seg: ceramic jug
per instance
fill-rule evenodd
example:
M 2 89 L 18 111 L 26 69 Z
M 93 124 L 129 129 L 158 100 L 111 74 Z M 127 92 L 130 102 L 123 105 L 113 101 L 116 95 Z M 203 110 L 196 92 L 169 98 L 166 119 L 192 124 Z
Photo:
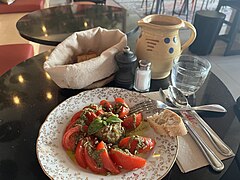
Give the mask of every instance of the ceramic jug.
M 152 79 L 162 79 L 167 77 L 170 73 L 172 66 L 173 60 L 181 55 L 182 52 L 192 44 L 196 37 L 196 30 L 194 26 L 190 23 L 179 18 L 172 16 L 153 14 L 146 17 L 137 22 L 140 28 L 141 28 L 141 32 L 136 45 L 136 55 L 139 60 L 144 59 L 149 60 L 152 64 Z M 187 28 L 191 30 L 191 34 L 188 40 L 187 40 L 182 45 L 180 41 L 179 30 L 182 28 Z

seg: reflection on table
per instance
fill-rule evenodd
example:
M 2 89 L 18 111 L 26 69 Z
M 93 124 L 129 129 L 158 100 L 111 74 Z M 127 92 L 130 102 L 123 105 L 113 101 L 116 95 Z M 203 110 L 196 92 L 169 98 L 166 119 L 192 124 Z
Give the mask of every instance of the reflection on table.
M 78 31 L 85 30 L 100 26 L 107 29 L 119 29 L 126 33 L 137 27 L 137 20 L 134 24 L 130 20 L 133 15 L 128 15 L 126 10 L 122 8 L 110 6 L 102 5 L 89 5 L 73 4 L 75 5 L 70 5 L 53 7 L 33 12 L 26 15 L 19 20 L 16 25 L 19 32 L 21 36 L 31 41 L 47 45 L 57 45 L 74 32 Z

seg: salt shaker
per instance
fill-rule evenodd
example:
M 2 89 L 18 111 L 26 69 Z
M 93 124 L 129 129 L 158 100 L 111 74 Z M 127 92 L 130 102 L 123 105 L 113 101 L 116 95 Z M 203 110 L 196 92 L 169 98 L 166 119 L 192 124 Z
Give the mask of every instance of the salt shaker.
M 123 51 L 120 52 L 115 55 L 115 59 L 117 63 L 118 67 L 118 71 L 116 72 L 115 79 L 115 85 L 118 87 L 122 87 L 128 89 L 132 89 L 134 84 L 134 78 L 135 72 L 137 65 L 137 58 L 133 52 L 132 52 L 128 46 L 124 47 Z
M 139 67 L 137 67 L 135 74 L 134 89 L 140 92 L 144 92 L 149 91 L 150 87 L 151 79 L 151 72 L 150 65 L 151 67 L 151 62 L 147 60 L 139 60 Z

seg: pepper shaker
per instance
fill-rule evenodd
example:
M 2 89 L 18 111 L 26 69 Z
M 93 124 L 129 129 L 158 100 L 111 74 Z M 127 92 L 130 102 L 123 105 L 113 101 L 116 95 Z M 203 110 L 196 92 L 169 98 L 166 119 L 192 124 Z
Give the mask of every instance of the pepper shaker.
M 134 80 L 135 72 L 137 65 L 137 58 L 127 45 L 126 47 L 124 47 L 123 51 L 120 52 L 115 55 L 115 59 L 117 63 L 118 69 L 115 76 L 115 85 L 118 87 L 122 87 L 128 89 L 132 89 L 134 84 Z
M 146 92 L 150 90 L 151 76 L 151 72 L 150 65 L 151 67 L 151 62 L 147 60 L 140 60 L 139 63 L 139 67 L 137 67 L 135 75 L 134 88 L 136 90 L 140 92 Z

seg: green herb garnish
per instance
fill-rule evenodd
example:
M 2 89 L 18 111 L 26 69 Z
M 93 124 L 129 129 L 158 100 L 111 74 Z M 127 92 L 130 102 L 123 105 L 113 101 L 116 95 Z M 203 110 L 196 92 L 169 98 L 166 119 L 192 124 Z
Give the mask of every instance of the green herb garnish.
M 111 123 L 115 123 L 122 122 L 122 120 L 116 116 L 111 116 L 107 118 L 106 121 L 106 122 Z
M 104 127 L 103 121 L 101 119 L 97 118 L 89 125 L 88 130 L 88 134 L 91 135 L 97 132 L 103 127 Z

